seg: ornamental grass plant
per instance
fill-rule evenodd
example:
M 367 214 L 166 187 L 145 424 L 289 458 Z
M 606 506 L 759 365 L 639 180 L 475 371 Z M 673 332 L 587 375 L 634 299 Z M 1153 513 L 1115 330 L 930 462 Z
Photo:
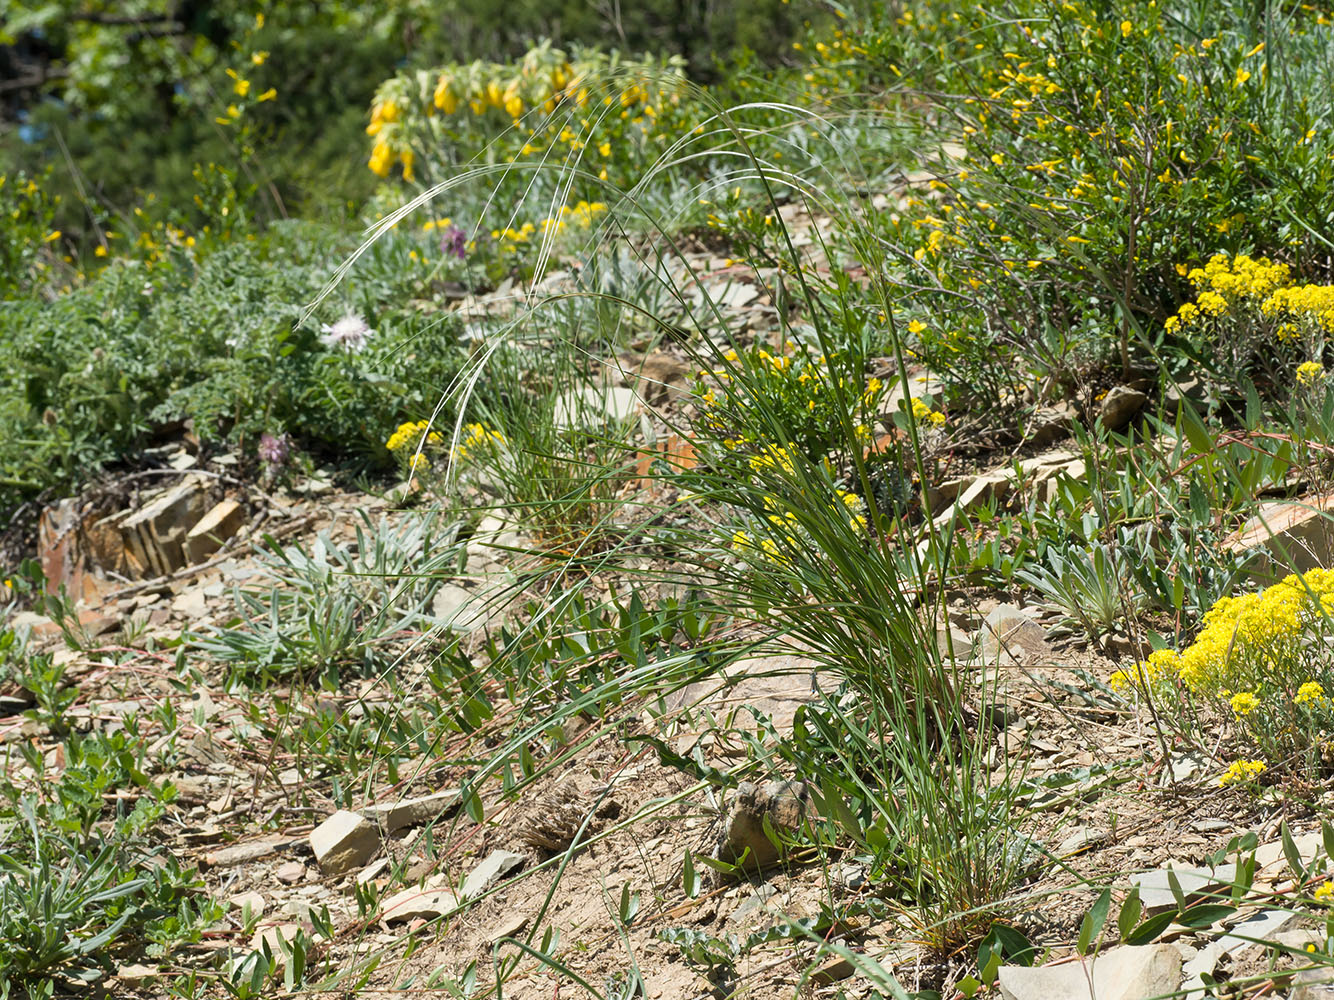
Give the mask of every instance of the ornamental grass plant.
M 733 165 L 721 176 L 693 182 L 692 200 L 710 203 L 737 187 L 766 193 L 767 203 L 750 213 L 715 214 L 708 224 L 743 241 L 748 277 L 773 299 L 801 307 L 780 311 L 772 337 L 757 341 L 738 328 L 699 270 L 686 271 L 698 297 L 677 296 L 673 326 L 698 333 L 680 339 L 696 373 L 686 409 L 654 416 L 697 450 L 693 469 L 661 464 L 649 476 L 669 500 L 637 502 L 637 511 L 620 498 L 628 427 L 597 412 L 597 375 L 583 376 L 588 351 L 616 349 L 620 324 L 585 329 L 577 342 L 546 335 L 547 319 L 568 296 L 533 294 L 515 318 L 494 328 L 454 403 L 466 414 L 451 435 L 461 483 L 471 475 L 524 523 L 548 557 L 565 555 L 571 566 L 602 549 L 597 565 L 606 567 L 648 547 L 681 563 L 667 571 L 700 587 L 697 599 L 725 614 L 762 649 L 810 658 L 821 700 L 804 725 L 815 750 L 802 773 L 839 819 L 832 834 L 867 851 L 877 889 L 940 954 L 979 939 L 1028 876 L 1036 860 L 1024 834 L 1018 779 L 987 722 L 997 689 L 935 644 L 941 582 L 951 573 L 944 536 L 922 554 L 896 540 L 911 534 L 946 413 L 913 396 L 887 411 L 887 382 L 910 383 L 890 286 L 865 288 L 819 272 L 811 256 L 872 268 L 876 241 L 857 198 L 847 196 L 838 122 L 776 107 L 712 108 L 647 173 L 660 178 L 679 168 L 690 177 L 702 155 Z M 644 179 L 631 190 L 602 196 L 610 208 L 584 266 L 586 285 L 595 289 L 614 233 L 662 226 L 631 265 L 661 282 L 668 270 L 686 264 L 673 231 L 638 199 Z M 810 176 L 797 176 L 782 159 L 761 157 L 733 113 L 784 118 L 792 130 L 825 135 L 830 167 Z M 801 252 L 783 220 L 779 199 L 834 215 L 839 239 Z M 468 387 L 498 380 L 515 387 L 503 406 L 467 406 Z M 583 584 L 549 562 L 538 575 L 562 585 L 546 599 L 563 606 Z M 559 190 L 582 178 L 577 149 L 557 175 L 538 182 Z M 487 175 L 476 170 L 425 192 L 409 209 Z M 583 416 L 562 419 L 558 403 L 574 393 L 586 401 Z M 625 573 L 620 586 L 647 587 L 657 581 L 656 570 Z M 539 285 L 554 233 L 543 233 L 533 277 Z M 561 619 L 540 614 L 525 632 L 545 636 Z M 469 472 L 475 427 L 484 428 L 485 451 Z M 549 376 L 525 368 L 537 345 Z M 590 533 L 567 545 L 552 532 Z M 555 721 L 538 717 L 532 726 L 549 731 Z M 593 302 L 615 298 L 597 291 L 584 293 Z M 585 422 L 605 424 L 601 432 L 581 429 Z

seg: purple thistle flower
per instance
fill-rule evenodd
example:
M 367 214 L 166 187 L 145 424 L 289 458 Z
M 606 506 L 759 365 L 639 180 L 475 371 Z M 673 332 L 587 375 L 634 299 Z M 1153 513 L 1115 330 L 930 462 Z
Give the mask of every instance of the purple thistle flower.
M 440 245 L 442 253 L 449 254 L 462 259 L 467 259 L 467 239 L 464 230 L 451 224 L 442 236 Z
M 261 437 L 257 449 L 259 458 L 268 466 L 275 468 L 284 466 L 289 460 L 291 452 L 291 438 L 285 433 L 275 436 L 265 433 Z

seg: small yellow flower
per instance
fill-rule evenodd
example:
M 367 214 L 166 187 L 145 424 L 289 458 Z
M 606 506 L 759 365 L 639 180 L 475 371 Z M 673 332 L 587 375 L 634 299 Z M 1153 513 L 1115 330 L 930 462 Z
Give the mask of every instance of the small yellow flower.
M 251 58 L 252 63 L 257 66 L 262 66 L 269 56 L 269 52 L 261 50 L 252 53 Z
M 276 99 L 277 93 L 275 88 L 271 87 L 259 95 L 257 99 L 260 102 L 272 101 L 272 100 Z
M 1334 898 L 1334 881 L 1326 881 L 1314 891 L 1314 897 L 1317 902 L 1328 903 Z
M 908 325 L 908 331 L 913 334 L 919 334 L 926 330 L 928 326 L 920 321 L 916 320 L 911 320 Z
M 1266 769 L 1265 762 L 1257 760 L 1239 760 L 1233 762 L 1219 778 L 1218 783 L 1221 788 L 1229 785 L 1253 779 Z
M 1296 370 L 1296 379 L 1299 385 L 1310 386 L 1327 378 L 1321 362 L 1309 361 L 1298 366 Z
M 1240 718 L 1252 712 L 1259 707 L 1260 699 L 1252 692 L 1239 692 L 1230 698 L 1230 706 L 1235 715 Z
M 1325 693 L 1321 684 L 1315 681 L 1307 681 L 1300 686 L 1294 698 L 1294 704 L 1317 704 L 1325 700 Z
M 1133 32 L 1133 24 L 1128 20 L 1123 20 L 1120 25 L 1120 29 L 1122 37 L 1127 37 Z

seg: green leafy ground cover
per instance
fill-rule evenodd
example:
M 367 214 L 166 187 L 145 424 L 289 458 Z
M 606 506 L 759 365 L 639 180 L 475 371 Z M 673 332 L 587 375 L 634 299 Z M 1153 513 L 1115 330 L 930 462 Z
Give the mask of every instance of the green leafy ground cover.
M 738 65 L 706 89 L 673 59 L 540 44 L 518 58 L 408 68 L 375 88 L 362 152 L 377 186 L 362 235 L 326 223 L 256 222 L 252 191 L 224 169 L 198 171 L 200 228 L 162 220 L 82 273 L 61 257 L 41 179 L 12 175 L 0 193 L 17 224 L 6 242 L 0 406 L 15 433 L 0 445 L 7 508 L 80 487 L 157 440 L 193 435 L 202 456 L 231 450 L 269 490 L 320 463 L 413 509 L 258 553 L 264 580 L 174 638 L 129 627 L 113 642 L 92 641 L 26 567 L 9 592 L 66 625 L 63 651 L 7 631 L 4 669 L 31 703 L 6 771 L 0 983 L 51 995 L 146 962 L 146 994 L 255 996 L 278 990 L 432 989 L 451 995 L 643 994 L 960 996 L 994 993 L 998 970 L 1197 933 L 1199 945 L 1255 911 L 1291 911 L 1308 935 L 1207 970 L 1199 988 L 1227 997 L 1287 986 L 1297 962 L 1330 966 L 1330 656 L 1329 546 L 1263 555 L 1224 540 L 1280 500 L 1324 514 L 1334 422 L 1323 355 L 1334 312 L 1327 244 L 1331 24 L 1313 7 L 1133 3 L 1122 9 L 1029 0 L 982 8 L 944 1 L 915 7 L 833 8 L 795 42 L 788 66 Z M 408 788 L 456 788 L 460 805 L 361 882 L 324 878 L 321 899 L 283 942 L 251 937 L 259 917 L 212 903 L 239 884 L 177 862 L 175 782 L 199 775 L 195 730 L 204 731 L 265 807 L 223 807 L 223 837 L 304 832 L 335 808 L 359 808 Z M 718 909 L 747 876 L 701 836 L 741 801 L 743 780 L 799 779 L 811 805 L 804 822 L 767 830 L 783 848 L 775 884 L 802 900 L 745 936 Z M 391 934 L 385 904 L 399 889 L 458 887 L 473 858 L 522 834 L 530 858 L 504 894 L 529 919 L 492 940 L 475 936 L 497 893 Z M 796 670 L 811 693 L 784 724 L 698 695 L 755 659 Z M 1024 602 L 1049 625 L 1038 661 L 987 649 L 979 609 Z M 1176 850 L 1228 876 L 1151 903 L 1130 876 Z M 71 714 L 152 663 L 148 707 L 109 727 Z M 442 611 L 461 581 L 486 626 L 468 629 Z M 1109 845 L 1080 862 L 1055 845 L 1096 826 Z M 229 700 L 221 720 L 176 709 L 201 688 Z M 1059 441 L 1063 469 L 1038 483 L 1030 461 Z M 625 382 L 649 405 L 615 406 Z M 270 889 L 263 863 L 238 885 Z M 980 492 L 971 473 L 1010 469 Z

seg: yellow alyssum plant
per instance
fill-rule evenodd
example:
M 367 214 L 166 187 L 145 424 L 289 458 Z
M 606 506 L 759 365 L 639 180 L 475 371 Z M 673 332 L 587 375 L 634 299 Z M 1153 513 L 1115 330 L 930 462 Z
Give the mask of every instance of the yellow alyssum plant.
M 1326 336 L 1334 332 L 1334 285 L 1296 284 L 1287 264 L 1241 254 L 1235 256 L 1216 254 L 1202 267 L 1181 269 L 1197 291 L 1194 300 L 1184 303 L 1173 316 L 1168 317 L 1163 326 L 1168 332 L 1204 336 L 1229 346 L 1235 363 L 1243 366 L 1254 357 L 1265 358 L 1276 350 L 1287 355 L 1289 347 L 1310 357 L 1320 357 Z M 1297 370 L 1298 384 L 1310 385 L 1321 373 L 1319 361 L 1306 361 Z
M 1122 692 L 1143 686 L 1156 696 L 1191 696 L 1214 704 L 1258 750 L 1268 766 L 1303 760 L 1313 768 L 1323 759 L 1334 724 L 1334 715 L 1325 692 L 1334 684 L 1334 570 L 1314 569 L 1300 575 L 1291 575 L 1262 591 L 1221 598 L 1205 616 L 1202 629 L 1193 642 L 1182 650 L 1158 649 L 1131 671 L 1116 671 L 1109 679 L 1110 686 Z M 1233 769 L 1225 775 L 1227 784 L 1259 775 L 1260 770 L 1251 767 L 1244 772 Z

